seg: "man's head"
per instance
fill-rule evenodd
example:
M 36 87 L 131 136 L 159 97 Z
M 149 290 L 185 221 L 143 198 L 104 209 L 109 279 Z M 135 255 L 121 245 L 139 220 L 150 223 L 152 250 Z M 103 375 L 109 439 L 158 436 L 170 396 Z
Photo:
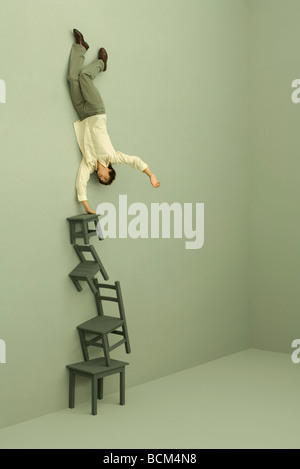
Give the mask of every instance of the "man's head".
M 113 169 L 111 165 L 107 166 L 109 167 L 103 167 L 103 165 L 100 172 L 98 169 L 97 174 L 99 182 L 100 183 L 104 185 L 109 185 L 114 181 L 116 177 L 116 173 L 114 169 Z

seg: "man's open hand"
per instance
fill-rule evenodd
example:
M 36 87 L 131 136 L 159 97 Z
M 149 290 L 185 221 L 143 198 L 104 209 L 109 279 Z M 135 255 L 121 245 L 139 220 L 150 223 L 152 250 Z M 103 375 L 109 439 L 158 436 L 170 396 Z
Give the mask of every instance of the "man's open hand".
M 154 174 L 151 174 L 150 179 L 150 181 L 153 187 L 157 188 L 160 187 L 161 183 L 157 181 L 157 180 Z
M 88 201 L 86 200 L 84 201 L 82 201 L 82 203 L 86 213 L 91 214 L 96 214 L 96 212 L 92 210 L 91 209 L 89 206 Z

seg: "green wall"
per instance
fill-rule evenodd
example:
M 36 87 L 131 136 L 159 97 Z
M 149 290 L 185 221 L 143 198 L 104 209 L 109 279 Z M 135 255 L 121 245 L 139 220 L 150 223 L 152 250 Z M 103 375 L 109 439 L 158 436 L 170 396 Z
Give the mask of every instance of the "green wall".
M 300 309 L 299 280 L 299 242 L 300 236 L 299 201 L 300 147 L 299 142 L 300 104 L 293 104 L 291 97 L 294 90 L 291 85 L 294 79 L 300 79 L 300 59 L 299 48 L 300 34 L 299 25 L 300 5 L 298 0 L 251 0 L 251 54 L 250 58 L 251 96 L 251 145 L 252 165 L 251 274 L 251 342 L 254 347 L 274 351 L 291 353 L 291 342 L 300 335 L 299 313 Z
M 142 202 L 149 206 L 153 202 L 203 202 L 205 206 L 205 244 L 201 250 L 186 250 L 182 239 L 109 239 L 93 242 L 112 280 L 121 280 L 132 347 L 131 356 L 118 349 L 114 357 L 129 360 L 126 386 L 132 386 L 248 348 L 250 344 L 249 331 L 250 167 L 248 105 L 249 91 L 248 48 L 249 2 L 239 0 L 102 0 L 71 1 L 11 0 L 0 4 L 0 79 L 5 81 L 7 89 L 6 104 L 0 104 L 1 153 L 1 302 L 0 338 L 6 342 L 7 364 L 0 364 L 0 423 L 1 427 L 67 407 L 67 374 L 65 365 L 82 359 L 76 325 L 95 315 L 94 301 L 87 286 L 78 294 L 67 275 L 78 262 L 70 242 L 66 218 L 82 211 L 75 197 L 75 179 L 80 159 L 72 124 L 77 118 L 70 102 L 66 80 L 67 64 L 74 26 L 82 31 L 90 45 L 88 60 L 94 59 L 100 46 L 106 47 L 109 54 L 108 71 L 96 80 L 107 107 L 109 133 L 116 149 L 138 155 L 146 161 L 162 183 L 160 190 L 154 190 L 145 176 L 127 167 L 117 168 L 117 181 L 110 187 L 100 186 L 93 177 L 89 185 L 89 202 L 94 209 L 102 201 L 117 203 L 120 194 L 127 194 L 129 203 Z M 89 386 L 81 381 L 78 390 L 79 399 L 89 399 Z M 114 391 L 117 385 L 113 379 L 107 383 L 106 392 Z

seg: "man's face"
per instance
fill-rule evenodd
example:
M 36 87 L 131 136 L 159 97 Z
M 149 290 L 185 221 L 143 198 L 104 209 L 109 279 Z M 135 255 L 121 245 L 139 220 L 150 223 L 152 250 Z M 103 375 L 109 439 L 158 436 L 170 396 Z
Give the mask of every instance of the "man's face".
M 102 181 L 100 182 L 107 183 L 109 181 L 110 177 L 105 175 L 102 175 L 99 179 Z
M 108 168 L 102 168 L 101 173 L 98 172 L 98 177 L 101 181 L 101 182 L 105 183 L 109 182 L 110 178 L 110 169 Z

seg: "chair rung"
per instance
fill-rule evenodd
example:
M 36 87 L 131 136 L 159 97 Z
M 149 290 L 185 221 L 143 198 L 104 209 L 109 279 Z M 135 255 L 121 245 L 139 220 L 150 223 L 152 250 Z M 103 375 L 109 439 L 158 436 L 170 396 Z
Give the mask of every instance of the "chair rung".
M 102 342 L 100 343 L 99 343 L 95 341 L 100 339 L 100 336 L 97 336 L 97 337 L 93 339 L 88 341 L 86 340 L 83 341 L 84 345 L 89 346 L 95 346 L 103 349 L 104 347 Z M 109 351 L 113 350 L 126 342 L 126 340 L 125 338 L 110 346 L 109 347 Z
M 116 289 L 115 285 L 105 284 L 99 283 L 101 284 L 97 284 L 97 287 L 101 288 L 110 289 L 116 290 Z
M 86 342 L 85 345 L 88 346 L 93 346 L 101 348 L 103 348 L 103 344 L 101 343 L 94 343 Z
M 82 237 L 86 234 L 82 231 L 79 231 L 75 232 L 76 237 Z M 96 233 L 96 230 L 88 229 L 88 234 L 92 233 Z
M 109 351 L 113 350 L 119 346 L 125 343 L 127 341 L 124 339 L 116 343 L 109 347 Z
M 85 345 L 89 345 L 102 346 L 99 344 L 97 344 L 97 341 L 102 338 L 101 337 L 100 335 L 97 336 L 92 339 L 88 340 L 85 339 L 84 341 Z
M 118 302 L 118 299 L 113 297 L 99 295 L 98 298 L 100 298 L 102 300 L 109 301 Z

